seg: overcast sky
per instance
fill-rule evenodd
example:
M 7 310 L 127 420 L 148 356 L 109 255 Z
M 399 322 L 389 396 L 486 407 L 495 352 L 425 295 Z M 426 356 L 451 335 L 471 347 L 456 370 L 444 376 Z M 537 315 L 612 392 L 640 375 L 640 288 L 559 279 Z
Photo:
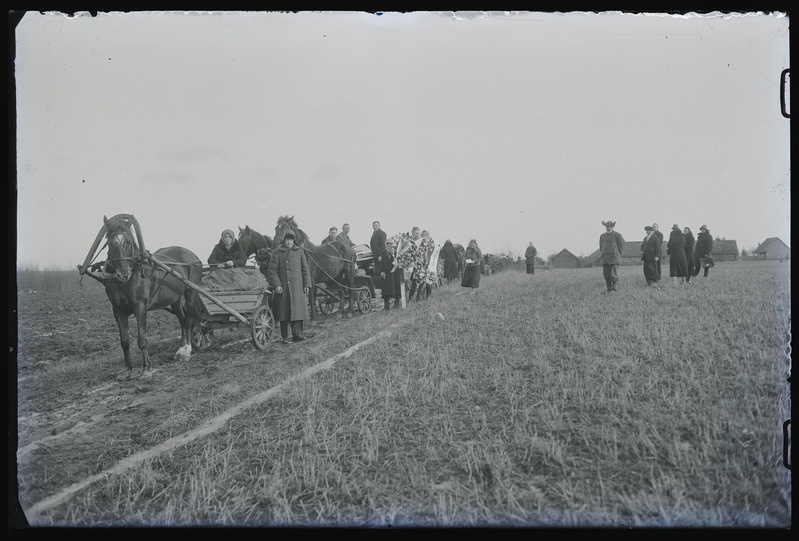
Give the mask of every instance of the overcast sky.
M 701 225 L 747 249 L 774 235 L 790 245 L 790 121 L 780 114 L 780 74 L 789 64 L 789 19 L 783 14 L 651 15 L 556 13 L 233 13 L 104 13 L 94 17 L 28 12 L 16 28 L 18 266 L 73 268 L 82 262 L 106 216 L 130 212 L 140 221 L 147 249 L 181 244 L 206 260 L 223 229 L 248 226 L 273 237 L 277 217 L 288 213 L 318 243 L 330 226 L 350 222 L 352 241 L 368 244 L 375 218 L 390 235 L 421 226 L 438 242 L 477 239 L 484 252 L 521 254 L 532 240 L 543 258 L 565 248 L 579 256 L 596 250 L 603 220 L 613 220 L 626 240 L 642 240 L 645 225 L 658 222 L 666 234 L 674 223 L 697 230 Z

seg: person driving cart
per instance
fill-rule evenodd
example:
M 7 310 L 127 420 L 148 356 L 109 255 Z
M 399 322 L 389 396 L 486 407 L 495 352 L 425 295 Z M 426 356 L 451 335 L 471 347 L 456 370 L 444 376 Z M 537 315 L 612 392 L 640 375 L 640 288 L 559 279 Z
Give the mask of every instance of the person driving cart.
M 224 268 L 244 267 L 246 264 L 246 258 L 243 254 L 242 250 L 231 229 L 225 229 L 222 233 L 218 244 L 214 247 L 212 252 L 208 258 L 208 265 Z

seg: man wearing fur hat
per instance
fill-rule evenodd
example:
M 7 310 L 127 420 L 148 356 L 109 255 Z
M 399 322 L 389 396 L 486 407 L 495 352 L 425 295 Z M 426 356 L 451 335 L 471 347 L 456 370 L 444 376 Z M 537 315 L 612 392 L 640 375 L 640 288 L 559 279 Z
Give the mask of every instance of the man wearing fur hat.
M 246 259 L 237 240 L 235 238 L 232 229 L 225 229 L 222 233 L 219 243 L 215 246 L 208 258 L 208 264 L 214 266 L 226 268 L 243 267 L 246 265 Z
M 269 263 L 267 281 L 275 286 L 272 308 L 275 320 L 280 322 L 281 335 L 283 344 L 289 343 L 288 335 L 289 323 L 291 324 L 292 340 L 296 342 L 304 341 L 306 337 L 303 332 L 303 321 L 309 318 L 309 311 L 307 295 L 312 285 L 309 267 L 304 251 L 295 245 L 295 233 L 289 230 L 284 233 L 281 245 L 272 252 Z
M 600 250 L 600 256 L 599 261 L 602 266 L 607 289 L 606 293 L 617 290 L 616 285 L 618 281 L 618 268 L 625 245 L 625 242 L 621 234 L 615 231 L 615 221 L 603 221 L 602 225 L 606 227 L 606 232 L 601 235 L 599 240 Z

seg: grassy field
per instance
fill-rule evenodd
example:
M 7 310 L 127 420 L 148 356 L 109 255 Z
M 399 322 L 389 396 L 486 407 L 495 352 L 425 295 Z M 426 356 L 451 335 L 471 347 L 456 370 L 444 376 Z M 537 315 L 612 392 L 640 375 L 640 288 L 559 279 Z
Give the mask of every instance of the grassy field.
M 789 374 L 790 270 L 788 262 L 723 263 L 689 285 L 664 284 L 661 290 L 646 288 L 640 267 L 622 267 L 619 292 L 605 296 L 601 269 L 554 270 L 530 276 L 513 271 L 486 277 L 476 294 L 454 285 L 436 289 L 433 299 L 385 314 L 378 312 L 353 321 L 344 333 L 362 336 L 367 324 L 375 331 L 397 324 L 390 336 L 371 342 L 330 369 L 291 383 L 274 398 L 230 420 L 224 429 L 86 488 L 47 516 L 54 525 L 372 526 L 738 527 L 785 528 L 791 525 L 791 476 L 782 463 L 782 422 L 790 417 Z

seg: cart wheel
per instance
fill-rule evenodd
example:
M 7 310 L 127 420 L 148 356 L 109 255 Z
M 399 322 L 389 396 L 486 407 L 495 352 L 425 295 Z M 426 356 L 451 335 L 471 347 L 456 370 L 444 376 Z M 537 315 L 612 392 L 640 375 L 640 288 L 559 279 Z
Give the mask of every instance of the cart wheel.
M 251 323 L 252 341 L 256 348 L 263 351 L 267 346 L 272 338 L 274 327 L 274 320 L 272 312 L 267 305 L 262 305 L 253 313 Z
M 196 327 L 192 330 L 191 341 L 193 347 L 200 351 L 206 350 L 211 347 L 213 340 L 213 328 L 210 327 L 207 322 L 203 321 L 199 328 L 195 326 Z
M 318 303 L 320 312 L 325 315 L 330 315 L 338 310 L 337 302 L 333 299 L 328 297 L 329 298 L 319 299 Z
M 356 293 L 356 299 L 359 311 L 364 314 L 369 312 L 372 308 L 372 303 L 370 291 L 366 288 L 361 288 Z

